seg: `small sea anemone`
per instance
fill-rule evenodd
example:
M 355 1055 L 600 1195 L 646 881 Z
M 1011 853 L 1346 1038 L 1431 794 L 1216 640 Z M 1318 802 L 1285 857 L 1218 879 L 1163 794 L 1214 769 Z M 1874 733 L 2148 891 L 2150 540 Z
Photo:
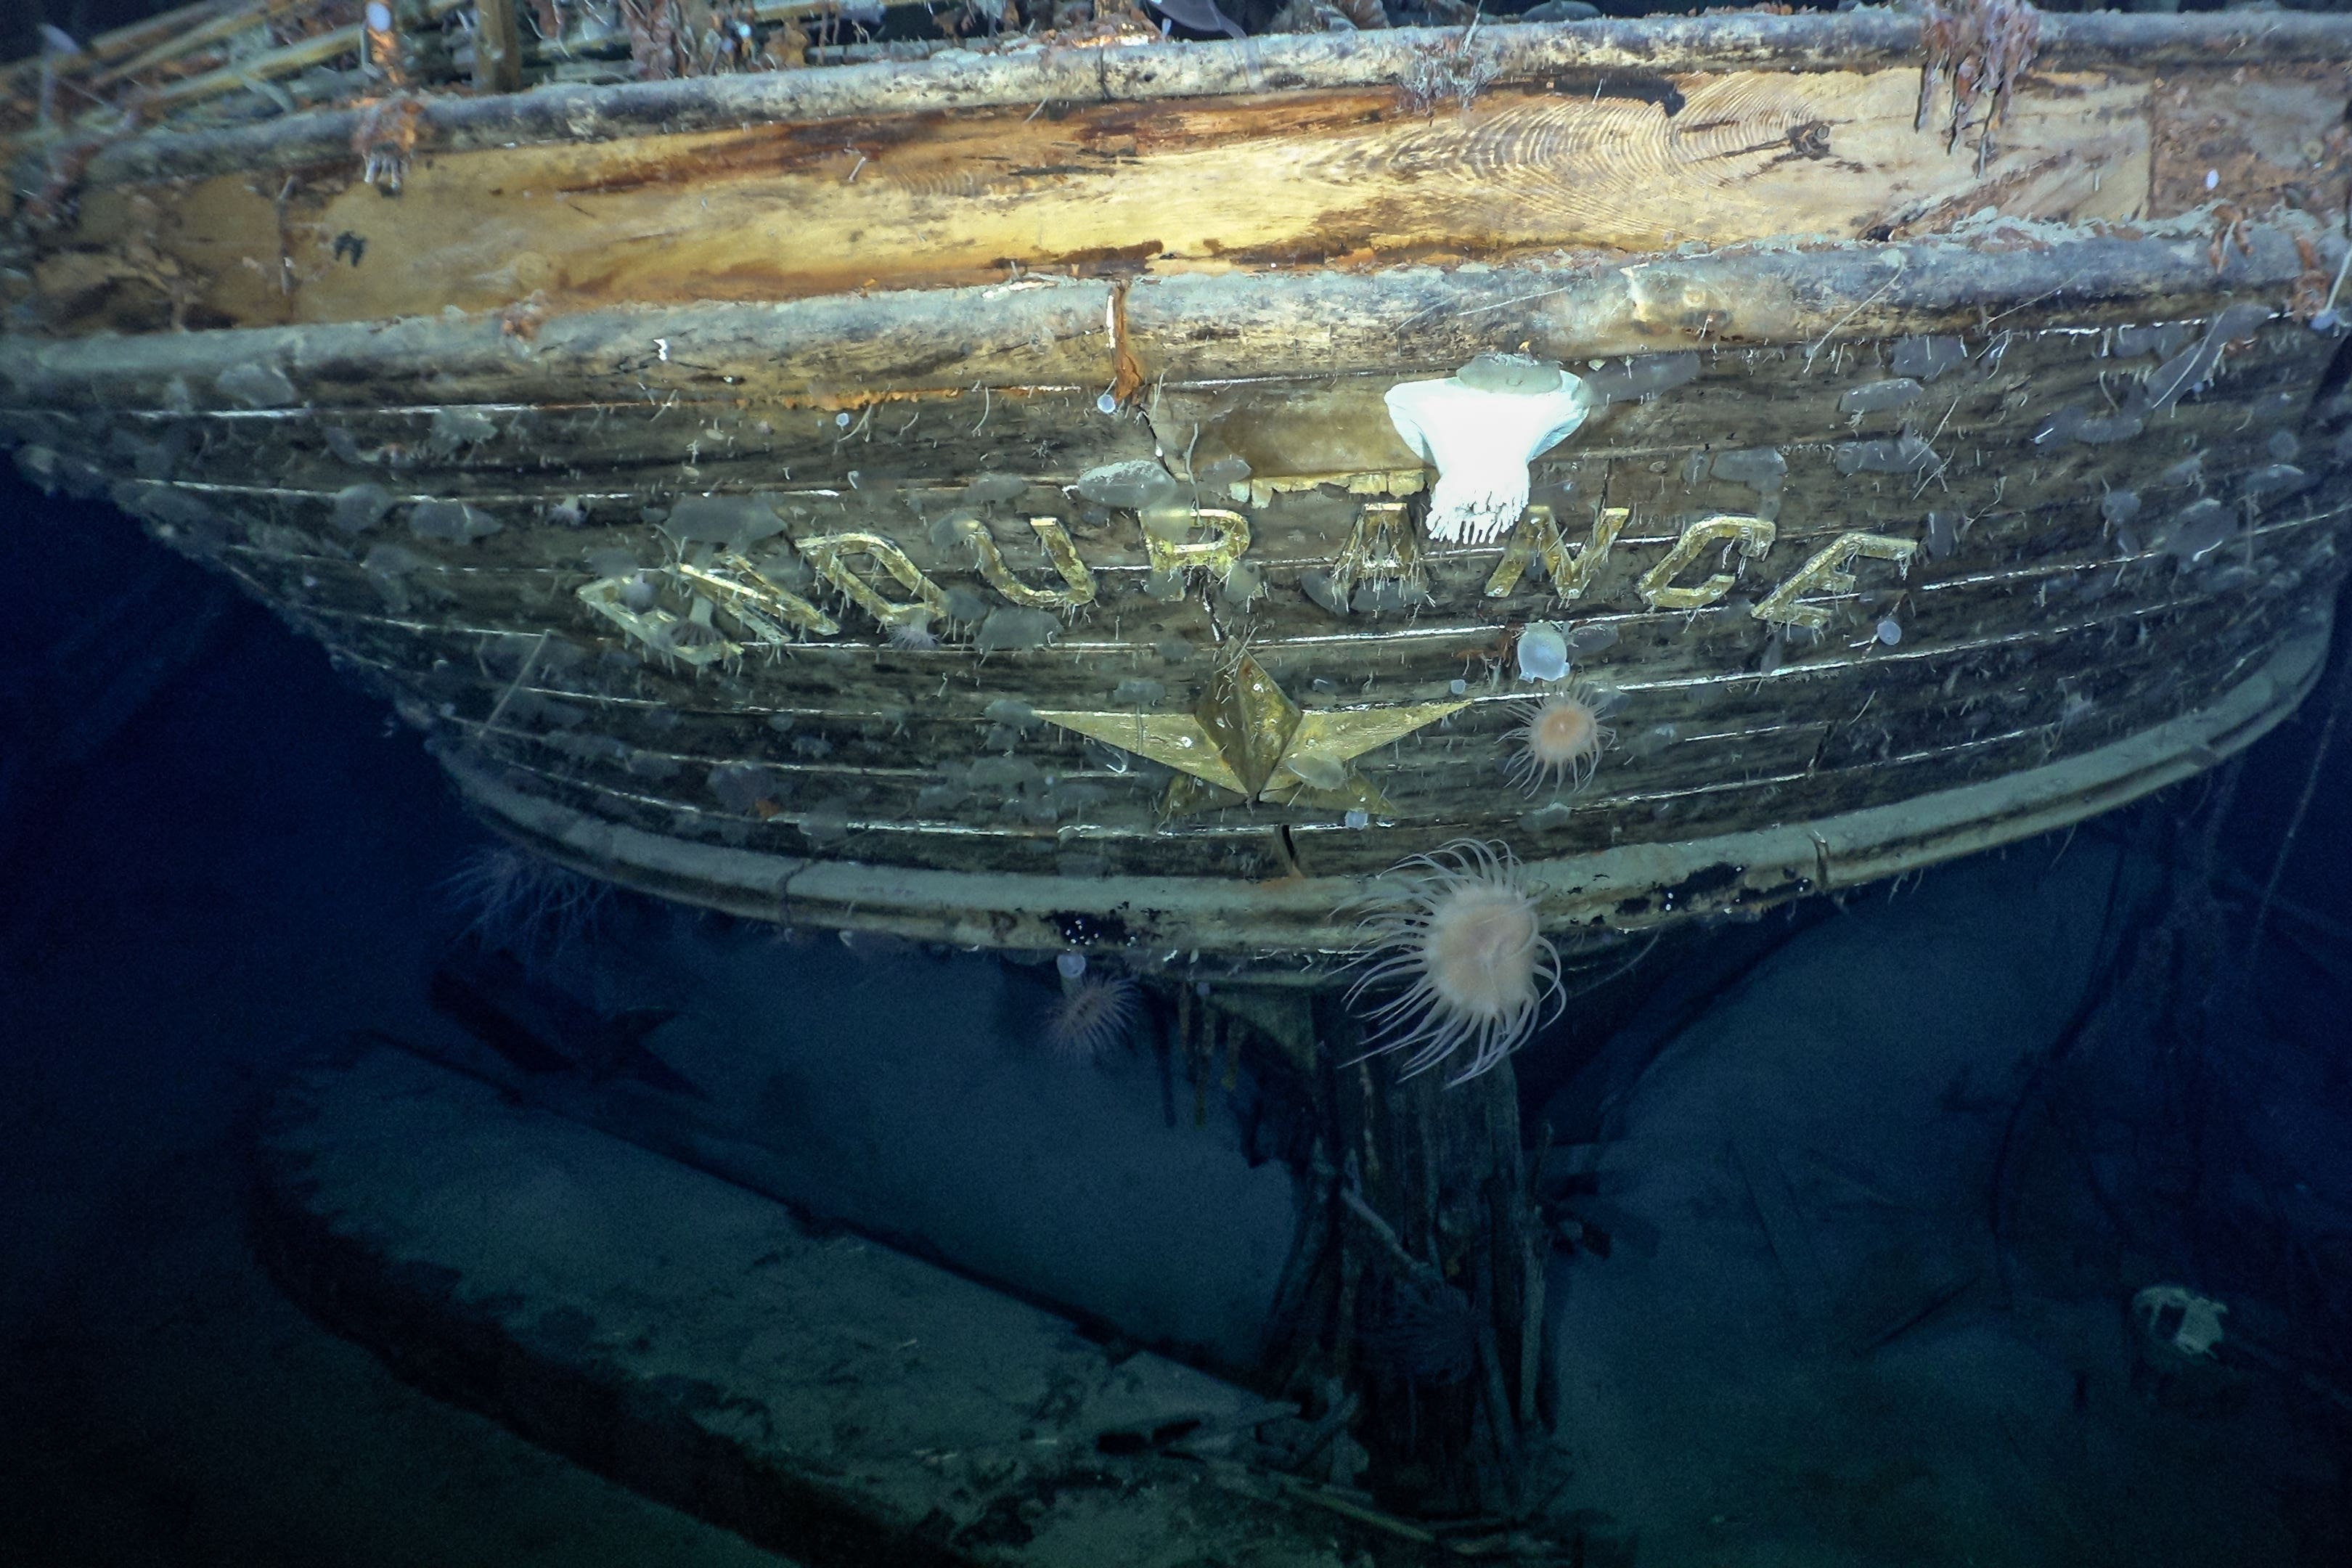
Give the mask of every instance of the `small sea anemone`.
M 932 616 L 927 610 L 919 608 L 905 612 L 890 622 L 887 629 L 888 646 L 896 649 L 909 651 L 929 650 L 938 647 L 939 639 L 931 626 Z
M 1094 1060 L 1128 1037 L 1137 1011 L 1138 989 L 1132 981 L 1122 975 L 1085 973 L 1082 955 L 1064 954 L 1064 960 L 1076 956 L 1081 961 L 1076 968 L 1065 963 L 1061 966 L 1061 994 L 1046 1016 L 1044 1033 L 1046 1043 L 1057 1055 L 1073 1061 Z
M 469 918 L 460 935 L 488 951 L 508 950 L 530 967 L 551 961 L 592 936 L 607 911 L 611 887 L 509 845 L 497 845 L 469 854 L 441 886 L 451 905 Z
M 1614 739 L 1613 731 L 1602 722 L 1606 704 L 1601 695 L 1579 682 L 1519 710 L 1523 721 L 1508 734 L 1517 745 L 1507 766 L 1511 776 L 1523 784 L 1530 795 L 1557 784 L 1579 788 L 1589 780 L 1602 752 Z
M 1537 900 L 1520 885 L 1517 862 L 1504 845 L 1464 840 L 1406 861 L 1394 870 L 1402 886 L 1371 896 L 1361 932 L 1365 970 L 1348 994 L 1351 1005 L 1368 993 L 1402 984 L 1404 989 L 1370 1011 L 1372 1053 L 1411 1050 L 1403 1073 L 1416 1075 L 1469 1046 L 1473 1059 L 1449 1081 L 1458 1083 L 1489 1069 L 1525 1041 L 1545 1021 L 1543 1001 L 1559 996 L 1559 955 L 1540 930 Z

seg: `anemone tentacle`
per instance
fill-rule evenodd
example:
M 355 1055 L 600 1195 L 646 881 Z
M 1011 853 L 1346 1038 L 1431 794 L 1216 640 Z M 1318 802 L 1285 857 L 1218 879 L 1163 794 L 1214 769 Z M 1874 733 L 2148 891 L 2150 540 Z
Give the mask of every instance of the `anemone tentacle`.
M 1541 933 L 1536 900 L 1518 883 L 1518 863 L 1505 845 L 1465 839 L 1408 858 L 1395 867 L 1392 890 L 1368 895 L 1366 912 L 1358 926 L 1359 973 L 1347 995 L 1352 1007 L 1371 993 L 1402 987 L 1363 1009 L 1370 1032 L 1366 1055 L 1409 1050 L 1402 1072 L 1408 1077 L 1428 1069 L 1468 1048 L 1471 1062 L 1448 1081 L 1457 1083 L 1491 1068 L 1560 1011 L 1558 952 Z

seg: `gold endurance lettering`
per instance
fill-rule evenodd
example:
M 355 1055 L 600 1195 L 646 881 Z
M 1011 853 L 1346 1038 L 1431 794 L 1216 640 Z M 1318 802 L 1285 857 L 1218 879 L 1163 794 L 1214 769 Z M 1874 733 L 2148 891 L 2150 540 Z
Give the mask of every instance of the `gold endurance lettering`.
M 887 628 L 921 619 L 945 619 L 946 595 L 891 540 L 878 534 L 859 531 L 824 535 L 793 542 L 801 553 L 826 581 Z M 900 602 L 887 598 L 881 588 L 850 566 L 852 557 L 866 555 L 887 577 L 916 596 L 914 602 Z
M 1722 598 L 1736 583 L 1734 574 L 1718 572 L 1696 586 L 1675 587 L 1673 580 L 1714 546 L 1736 547 L 1748 559 L 1759 560 L 1769 552 L 1777 534 L 1774 522 L 1748 515 L 1718 513 L 1694 521 L 1685 527 L 1669 552 L 1640 578 L 1637 587 L 1641 597 L 1654 609 L 1679 611 L 1701 608 Z
M 1418 598 L 1424 585 L 1419 533 L 1410 525 L 1407 503 L 1396 501 L 1368 502 L 1360 508 L 1349 542 L 1335 560 L 1329 574 L 1333 597 L 1342 607 L 1350 602 L 1356 584 L 1368 579 L 1402 584 L 1410 598 Z
M 1247 519 L 1239 512 L 1220 509 L 1186 508 L 1192 530 L 1207 530 L 1206 538 L 1170 539 L 1150 525 L 1143 528 L 1142 534 L 1150 571 L 1158 574 L 1181 574 L 1189 569 L 1206 569 L 1222 581 L 1250 546 L 1252 531 Z M 1180 527 L 1173 531 L 1188 531 Z
M 1828 625 L 1831 612 L 1820 605 L 1799 602 L 1807 595 L 1835 595 L 1851 592 L 1856 580 L 1846 569 L 1857 555 L 1894 563 L 1901 575 L 1907 576 L 1907 564 L 1918 547 L 1916 541 L 1850 531 L 1838 536 L 1755 605 L 1751 613 L 1759 621 L 1818 630 Z
M 966 518 L 956 531 L 974 550 L 978 569 L 985 580 L 1010 602 L 1022 606 L 1064 610 L 1093 604 L 1097 594 L 1091 574 L 1077 553 L 1061 521 L 1052 517 L 1034 517 L 1028 520 L 1050 562 L 1068 587 L 1054 591 L 1031 586 L 1016 579 L 984 524 Z
M 832 636 L 841 630 L 837 622 L 811 602 L 764 579 L 748 560 L 731 553 L 721 556 L 716 563 L 720 570 L 709 570 L 681 562 L 670 569 L 673 576 L 688 584 L 713 602 L 719 610 L 743 625 L 755 643 L 782 643 L 790 640 L 785 626 L 816 636 Z
M 1572 551 L 1559 529 L 1551 506 L 1539 504 L 1528 506 L 1507 542 L 1504 555 L 1484 590 L 1487 597 L 1506 597 L 1517 588 L 1531 559 L 1540 559 L 1553 586 L 1555 599 L 1564 604 L 1585 594 L 1631 516 L 1630 507 L 1599 508 L 1588 543 Z
M 650 574 L 633 574 L 593 581 L 576 591 L 583 604 L 664 658 L 698 668 L 732 661 L 748 651 L 774 651 L 791 644 L 796 632 L 829 637 L 840 629 L 835 619 L 809 602 L 766 581 L 747 560 L 729 552 L 708 567 L 678 562 Z M 689 602 L 684 617 L 657 601 L 639 609 L 630 608 L 628 590 L 645 574 L 665 577 L 672 593 Z M 699 628 L 699 634 L 685 637 L 680 629 L 690 624 Z

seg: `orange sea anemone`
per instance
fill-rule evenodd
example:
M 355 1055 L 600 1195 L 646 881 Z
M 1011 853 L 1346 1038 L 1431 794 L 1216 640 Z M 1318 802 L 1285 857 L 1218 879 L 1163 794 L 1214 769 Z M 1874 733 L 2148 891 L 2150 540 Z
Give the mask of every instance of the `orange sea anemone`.
M 1602 721 L 1606 706 L 1601 695 L 1578 682 L 1520 709 L 1521 723 L 1508 733 L 1517 746 L 1507 763 L 1507 772 L 1532 795 L 1553 785 L 1580 786 L 1589 780 L 1604 749 L 1614 740 L 1613 731 Z
M 1504 845 L 1465 840 L 1404 862 L 1392 872 L 1396 884 L 1371 896 L 1361 933 L 1366 968 L 1349 992 L 1351 1005 L 1366 994 L 1402 984 L 1402 990 L 1370 1011 L 1372 1052 L 1410 1050 L 1404 1074 L 1418 1074 L 1468 1047 L 1472 1059 L 1448 1080 L 1457 1084 L 1495 1066 L 1547 1022 L 1544 1003 L 1551 997 L 1556 1016 L 1559 981 L 1558 953 L 1540 931 L 1537 900 L 1522 886 L 1518 863 Z

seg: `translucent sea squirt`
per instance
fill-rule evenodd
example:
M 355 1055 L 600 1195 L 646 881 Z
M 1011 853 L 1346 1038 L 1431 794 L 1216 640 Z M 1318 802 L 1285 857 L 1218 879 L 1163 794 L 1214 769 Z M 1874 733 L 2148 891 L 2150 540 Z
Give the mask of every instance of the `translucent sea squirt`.
M 1517 355 L 1483 355 L 1449 378 L 1398 384 L 1384 397 L 1392 425 L 1408 447 L 1439 470 L 1427 520 L 1429 536 L 1439 542 L 1481 543 L 1498 539 L 1517 523 L 1528 500 L 1530 461 L 1580 428 L 1594 405 L 1580 379 L 1549 363 Z
M 1401 986 L 1366 1014 L 1370 1052 L 1410 1051 L 1402 1072 L 1416 1075 L 1467 1049 L 1470 1059 L 1448 1081 L 1458 1083 L 1495 1067 L 1547 1020 L 1547 998 L 1557 1014 L 1559 983 L 1558 953 L 1541 932 L 1536 899 L 1522 884 L 1519 864 L 1504 845 L 1465 839 L 1402 863 L 1362 903 L 1368 912 L 1359 933 L 1362 971 L 1349 993 L 1350 1005 Z
M 1534 622 L 1525 626 L 1517 641 L 1516 651 L 1519 673 L 1522 679 L 1544 681 L 1556 681 L 1566 678 L 1570 668 L 1570 648 L 1567 639 L 1558 626 L 1547 622 Z

